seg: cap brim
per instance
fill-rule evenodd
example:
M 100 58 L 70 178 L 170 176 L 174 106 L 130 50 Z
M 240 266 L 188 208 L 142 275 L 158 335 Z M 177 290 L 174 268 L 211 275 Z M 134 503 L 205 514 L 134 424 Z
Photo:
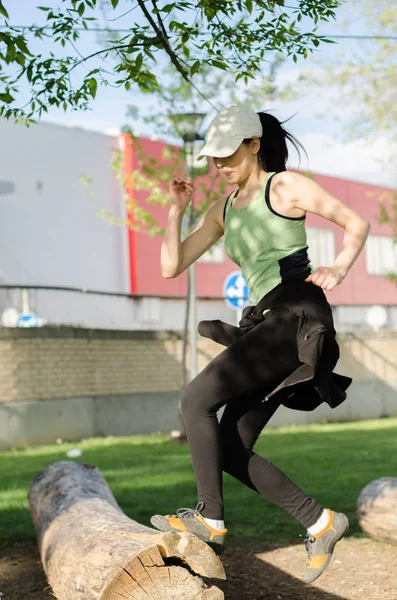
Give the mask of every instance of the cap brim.
M 220 140 L 218 144 L 214 141 L 206 143 L 200 152 L 201 153 L 197 156 L 197 160 L 200 160 L 207 156 L 221 158 L 225 158 L 234 154 L 241 144 L 244 138 L 240 136 L 239 137 Z

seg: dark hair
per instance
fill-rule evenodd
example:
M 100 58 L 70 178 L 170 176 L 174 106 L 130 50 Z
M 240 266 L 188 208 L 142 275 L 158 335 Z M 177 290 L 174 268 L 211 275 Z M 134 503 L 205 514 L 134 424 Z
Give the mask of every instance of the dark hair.
M 263 169 L 268 172 L 281 172 L 286 170 L 286 165 L 288 158 L 288 154 L 287 139 L 295 148 L 300 159 L 299 147 L 304 151 L 307 157 L 306 149 L 303 146 L 293 135 L 283 128 L 282 123 L 274 116 L 265 112 L 258 112 L 263 129 L 263 134 L 260 140 L 260 149 L 258 153 L 258 159 Z M 253 140 L 244 138 L 243 143 L 248 144 Z

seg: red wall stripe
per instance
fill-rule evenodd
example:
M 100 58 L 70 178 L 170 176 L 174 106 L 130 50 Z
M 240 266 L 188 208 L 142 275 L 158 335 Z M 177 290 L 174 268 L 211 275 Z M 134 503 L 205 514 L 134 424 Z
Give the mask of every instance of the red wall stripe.
M 132 140 L 130 134 L 122 134 L 122 144 L 124 155 L 124 161 L 125 191 L 131 204 L 134 204 L 135 200 L 135 194 L 133 182 L 134 162 L 134 152 Z M 130 283 L 130 293 L 137 293 L 137 264 L 136 241 L 135 231 L 131 225 L 128 230 L 129 261 Z M 135 222 L 134 214 L 132 210 L 128 210 L 128 219 L 132 226 Z

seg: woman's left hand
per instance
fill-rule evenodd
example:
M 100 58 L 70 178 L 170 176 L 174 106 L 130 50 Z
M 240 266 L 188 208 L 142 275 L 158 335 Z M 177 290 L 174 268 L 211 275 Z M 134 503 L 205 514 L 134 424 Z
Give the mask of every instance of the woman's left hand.
M 345 275 L 341 273 L 338 269 L 329 267 L 320 267 L 305 280 L 307 282 L 311 282 L 325 290 L 330 291 L 343 281 Z

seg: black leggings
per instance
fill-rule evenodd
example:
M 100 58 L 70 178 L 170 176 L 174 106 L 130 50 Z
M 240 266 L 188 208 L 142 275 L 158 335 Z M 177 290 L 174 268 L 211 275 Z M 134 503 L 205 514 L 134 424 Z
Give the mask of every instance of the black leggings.
M 312 526 L 321 515 L 324 508 L 308 496 L 273 464 L 253 451 L 254 444 L 262 430 L 280 405 L 276 397 L 262 403 L 263 398 L 274 389 L 289 374 L 301 364 L 298 358 L 296 338 L 298 318 L 288 311 L 281 316 L 278 311 L 271 311 L 264 320 L 233 343 L 210 362 L 198 376 L 187 385 L 182 396 L 182 408 L 198 490 L 198 501 L 204 503 L 203 515 L 208 518 L 222 520 L 224 516 L 222 471 L 227 472 L 262 496 L 285 509 L 306 528 Z M 218 423 L 217 411 L 226 404 L 220 423 Z M 281 337 L 274 334 L 278 331 L 283 332 Z M 286 327 L 286 318 L 290 320 Z

